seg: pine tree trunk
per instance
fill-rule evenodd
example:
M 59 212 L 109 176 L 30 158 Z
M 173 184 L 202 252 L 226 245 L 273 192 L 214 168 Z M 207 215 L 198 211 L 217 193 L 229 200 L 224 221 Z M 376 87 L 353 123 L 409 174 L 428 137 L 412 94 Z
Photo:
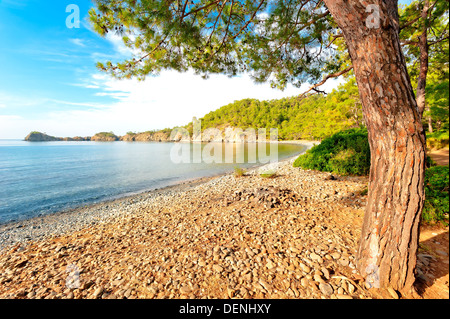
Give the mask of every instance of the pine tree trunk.
M 397 0 L 373 1 L 378 6 L 368 8 L 359 1 L 333 0 L 324 0 L 327 6 L 342 31 L 347 44 L 352 61 L 363 107 L 363 112 L 369 135 L 371 154 L 371 163 L 368 199 L 359 246 L 357 258 L 357 266 L 360 273 L 372 287 L 391 287 L 402 292 L 409 292 L 415 280 L 416 257 L 418 246 L 420 218 L 424 199 L 425 139 L 423 127 L 399 41 L 399 24 Z

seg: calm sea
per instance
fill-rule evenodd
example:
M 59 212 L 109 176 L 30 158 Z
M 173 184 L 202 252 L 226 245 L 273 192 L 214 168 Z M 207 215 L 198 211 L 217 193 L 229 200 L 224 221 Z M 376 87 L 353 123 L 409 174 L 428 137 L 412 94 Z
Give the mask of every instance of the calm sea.
M 21 220 L 65 210 L 145 191 L 172 185 L 188 179 L 211 176 L 233 171 L 236 166 L 244 168 L 257 165 L 259 163 L 226 164 L 208 163 L 185 163 L 175 164 L 172 158 L 174 143 L 106 142 L 28 142 L 16 140 L 0 140 L 0 224 Z M 304 145 L 286 144 L 278 144 L 278 160 L 302 153 L 308 148 Z M 246 145 L 244 159 L 248 160 L 247 156 L 248 150 Z M 190 144 L 191 159 L 194 147 Z M 269 154 L 268 146 L 265 154 Z

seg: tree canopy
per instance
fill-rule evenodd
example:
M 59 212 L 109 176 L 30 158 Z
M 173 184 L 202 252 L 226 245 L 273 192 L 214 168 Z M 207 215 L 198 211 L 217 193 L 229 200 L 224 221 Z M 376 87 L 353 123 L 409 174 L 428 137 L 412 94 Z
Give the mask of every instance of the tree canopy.
M 300 139 L 319 140 L 332 135 L 344 129 L 360 127 L 364 125 L 358 91 L 354 77 L 352 77 L 327 96 L 314 94 L 301 99 L 295 97 L 264 101 L 253 99 L 246 99 L 233 102 L 207 114 L 201 120 L 202 129 L 213 127 L 223 128 L 228 127 L 238 127 L 243 129 L 252 128 L 266 128 L 267 133 L 272 128 L 278 128 L 278 139 L 283 140 L 295 140 Z M 192 132 L 192 122 L 186 127 Z
M 400 36 L 408 66 L 408 71 L 415 91 L 419 109 L 427 123 L 426 127 L 431 134 L 435 130 L 439 131 L 448 127 L 448 87 L 449 65 L 448 54 L 449 32 L 449 2 L 444 0 L 428 1 L 416 1 L 400 10 Z
M 172 1 L 96 0 L 97 8 L 90 11 L 90 19 L 96 31 L 103 36 L 112 31 L 122 35 L 124 44 L 134 52 L 134 56 L 126 61 L 99 63 L 98 67 L 116 77 L 121 78 L 137 77 L 142 80 L 146 75 L 157 73 L 164 69 L 174 69 L 180 71 L 191 69 L 204 76 L 213 73 L 223 73 L 231 76 L 248 71 L 256 81 L 271 81 L 273 85 L 283 88 L 288 82 L 298 86 L 308 81 L 317 81 L 322 74 L 339 69 L 341 63 L 333 58 L 333 48 L 330 44 L 331 34 L 336 33 L 336 26 L 323 2 L 319 0 L 273 1 L 226 1 L 220 0 Z

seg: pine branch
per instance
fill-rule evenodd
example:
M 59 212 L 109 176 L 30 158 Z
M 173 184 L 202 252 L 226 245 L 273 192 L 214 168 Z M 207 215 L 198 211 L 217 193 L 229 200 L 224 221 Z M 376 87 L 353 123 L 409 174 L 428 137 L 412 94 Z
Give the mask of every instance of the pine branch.
M 335 78 L 340 76 L 349 72 L 353 69 L 353 66 L 351 66 L 341 71 L 325 76 L 322 81 L 314 85 L 305 92 L 300 95 L 299 98 L 301 98 L 305 96 L 308 92 L 313 91 L 317 92 L 318 93 L 324 93 L 326 92 L 316 89 L 326 83 L 330 78 Z

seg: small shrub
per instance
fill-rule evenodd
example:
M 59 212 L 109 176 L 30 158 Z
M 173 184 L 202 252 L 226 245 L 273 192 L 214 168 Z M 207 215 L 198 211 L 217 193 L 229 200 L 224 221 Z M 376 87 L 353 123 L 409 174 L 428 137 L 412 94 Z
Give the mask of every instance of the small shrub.
M 426 169 L 425 174 L 425 201 L 422 215 L 422 219 L 425 223 L 432 224 L 440 222 L 448 226 L 449 214 L 449 165 L 445 166 L 436 166 Z
M 358 191 L 358 194 L 361 196 L 366 196 L 368 193 L 368 188 L 369 187 L 365 186 L 363 188 Z
M 428 168 L 429 168 L 437 165 L 435 161 L 428 155 L 426 157 L 426 161 L 425 161 L 427 169 Z
M 276 177 L 276 172 L 262 172 L 264 173 L 260 173 L 260 177 L 265 178 L 272 178 Z
M 111 137 L 113 138 L 117 136 L 112 132 L 99 132 L 101 133 L 97 133 L 96 136 L 103 137 Z
M 360 129 L 353 129 L 340 132 L 322 141 L 322 143 L 312 148 L 295 160 L 294 167 L 301 167 L 305 169 L 333 172 L 343 175 L 363 175 L 368 174 L 370 167 L 370 150 L 367 137 L 367 131 Z M 435 162 L 427 155 L 424 187 L 425 189 L 425 200 L 422 215 L 422 221 L 429 224 L 442 223 L 447 226 L 449 222 L 449 166 L 436 166 Z M 366 195 L 368 190 L 365 188 L 360 191 L 360 195 Z
M 444 148 L 449 146 L 449 133 L 448 131 L 446 132 L 439 132 L 429 133 L 428 132 L 426 141 L 427 145 L 427 148 L 434 150 L 436 150 Z
M 342 175 L 368 175 L 370 168 L 370 149 L 368 141 L 367 129 L 351 129 L 336 133 L 330 137 L 323 140 L 320 144 L 315 146 L 302 155 L 298 157 L 294 163 L 294 167 L 323 171 L 332 172 Z
M 234 170 L 234 176 L 239 177 L 245 176 L 245 170 L 239 167 L 235 167 Z

